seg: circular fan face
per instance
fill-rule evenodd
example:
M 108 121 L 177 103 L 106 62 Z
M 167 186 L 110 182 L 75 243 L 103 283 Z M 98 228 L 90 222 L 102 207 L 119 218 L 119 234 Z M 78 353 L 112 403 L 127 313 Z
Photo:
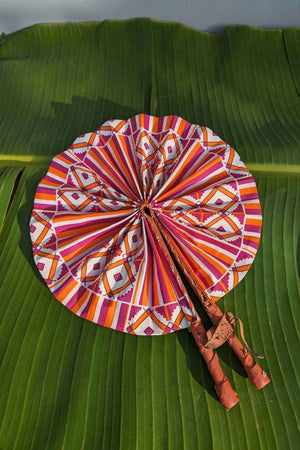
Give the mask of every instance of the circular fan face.
M 234 149 L 227 144 L 208 128 L 188 123 L 177 116 L 156 117 L 140 114 L 126 121 L 112 120 L 105 123 L 96 131 L 79 136 L 70 148 L 54 158 L 46 175 L 38 185 L 30 225 L 34 257 L 37 267 L 52 293 L 62 304 L 81 317 L 116 330 L 143 335 L 165 334 L 189 326 L 194 315 L 161 249 L 159 236 L 155 235 L 150 226 L 145 205 L 149 205 L 163 226 L 168 229 L 176 243 L 181 259 L 191 270 L 206 293 L 215 301 L 232 289 L 245 275 L 253 261 L 259 242 L 261 227 L 261 209 L 254 180 Z

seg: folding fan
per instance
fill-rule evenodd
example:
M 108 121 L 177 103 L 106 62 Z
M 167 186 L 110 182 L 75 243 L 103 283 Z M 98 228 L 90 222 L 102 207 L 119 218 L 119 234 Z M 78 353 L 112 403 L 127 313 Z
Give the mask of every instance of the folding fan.
M 251 381 L 259 389 L 271 381 L 254 360 L 246 343 L 242 344 L 234 333 L 235 317 L 230 313 L 222 313 L 216 302 L 239 283 L 252 265 L 259 243 L 262 221 L 260 204 L 254 179 L 234 149 L 206 127 L 191 124 L 177 116 L 155 117 L 141 114 L 127 120 L 109 120 L 96 131 L 79 136 L 70 148 L 54 158 L 46 175 L 38 185 L 30 225 L 34 257 L 37 267 L 52 293 L 62 304 L 80 317 L 110 328 L 132 334 L 148 336 L 162 335 L 190 327 L 196 342 L 214 380 L 217 395 L 228 410 L 238 402 L 237 396 L 223 372 L 213 349 L 227 341 L 241 361 Z M 206 331 L 185 286 L 187 281 L 215 326 Z

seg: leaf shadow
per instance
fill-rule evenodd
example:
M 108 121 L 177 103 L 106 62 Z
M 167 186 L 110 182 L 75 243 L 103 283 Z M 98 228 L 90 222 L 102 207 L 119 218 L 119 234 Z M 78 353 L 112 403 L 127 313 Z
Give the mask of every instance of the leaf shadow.
M 71 103 L 51 102 L 51 105 L 54 115 L 53 117 L 40 117 L 37 121 L 36 127 L 39 131 L 37 141 L 31 141 L 30 145 L 33 152 L 35 153 L 52 156 L 62 152 L 68 148 L 80 134 L 91 132 L 97 129 L 106 121 L 112 119 L 121 119 L 125 120 L 143 111 L 138 111 L 134 108 L 112 101 L 101 96 L 94 100 L 73 95 Z
M 29 229 L 29 225 L 31 214 L 33 207 L 33 201 L 37 185 L 45 174 L 47 170 L 46 168 L 37 171 L 32 175 L 28 177 L 25 183 L 25 187 L 26 195 L 25 203 L 18 209 L 17 216 L 18 223 L 21 234 L 19 241 L 19 247 L 25 258 L 31 267 L 34 275 L 39 281 L 41 284 L 45 285 L 45 283 L 37 268 L 33 258 L 32 249 L 32 244 Z

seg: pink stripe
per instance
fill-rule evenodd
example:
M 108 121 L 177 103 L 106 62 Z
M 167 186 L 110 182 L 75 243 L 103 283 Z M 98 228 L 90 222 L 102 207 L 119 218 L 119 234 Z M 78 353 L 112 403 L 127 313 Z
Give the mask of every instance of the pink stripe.
M 71 164 L 78 162 L 77 158 L 76 157 L 75 158 L 73 153 L 69 152 L 69 151 L 68 149 L 65 153 L 64 151 L 64 159 L 66 159 Z
M 260 226 L 250 225 L 245 225 L 245 232 L 251 232 L 258 233 L 259 235 L 261 228 Z
M 52 161 L 51 166 L 56 169 L 64 173 L 65 174 L 69 173 L 68 172 L 68 167 L 65 167 L 58 162 L 59 160 L 56 159 Z
M 177 115 L 174 115 L 171 122 L 170 127 L 172 129 L 175 131 L 179 118 Z
M 136 184 L 138 185 L 138 179 L 134 176 L 135 172 L 132 170 L 132 166 L 135 167 L 135 161 L 132 153 L 132 149 L 128 139 L 127 138 L 126 147 L 127 151 L 131 161 L 131 166 L 130 164 L 125 157 L 125 153 L 121 147 L 119 142 L 116 137 L 117 136 L 113 136 L 113 141 L 117 149 L 119 150 L 118 155 L 121 159 L 129 174 L 130 179 L 128 179 L 128 175 L 124 173 L 124 177 L 128 183 L 130 180 L 130 187 L 132 191 L 135 194 L 136 198 L 139 194 L 139 193 L 137 189 Z M 121 169 L 121 167 L 119 167 L 119 172 Z
M 137 117 L 135 116 L 130 119 L 129 120 L 131 127 L 133 131 L 133 132 L 137 131 Z
M 157 278 L 159 282 L 158 284 L 164 303 L 169 303 L 169 292 L 170 288 L 176 289 L 177 282 L 169 265 L 157 241 L 157 237 L 153 233 L 147 221 L 145 221 L 145 226 L 147 230 L 147 234 L 151 244 L 152 251 L 154 252 L 154 256 L 153 263 L 157 269 L 156 274 Z M 161 260 L 165 271 L 171 282 L 171 287 L 166 285 L 158 263 L 156 263 L 156 260 Z M 177 285 L 177 295 L 179 291 Z
M 73 281 L 73 277 L 71 276 L 70 276 L 64 280 L 63 284 L 56 289 L 51 291 L 57 298 L 66 288 L 66 287 L 70 285 Z
M 258 199 L 258 195 L 255 193 L 250 193 L 252 194 L 241 195 L 241 201 L 243 202 L 247 202 L 245 201 L 251 200 Z
M 34 209 L 40 210 L 43 211 L 54 211 L 56 210 L 56 206 L 55 204 L 51 205 L 52 204 L 47 203 L 47 200 L 44 201 L 44 203 L 40 203 L 40 199 L 39 202 L 34 201 Z
M 261 210 L 259 209 L 252 209 L 247 207 L 247 205 L 245 205 L 245 208 L 247 215 L 255 215 L 259 217 L 260 219 L 261 217 Z
M 256 241 L 250 240 L 246 237 L 248 236 L 244 236 L 243 243 L 243 247 L 247 246 L 250 247 L 257 249 L 258 247 L 258 243 L 254 242 Z M 246 249 L 245 249 L 246 251 L 248 250 Z
M 250 173 L 249 174 L 245 174 L 242 179 L 239 179 L 238 182 L 239 185 L 249 184 L 249 187 L 252 187 L 251 184 L 254 185 L 255 185 L 255 182 L 253 178 Z
M 161 133 L 163 131 L 164 117 L 160 117 L 158 123 L 158 131 Z
M 136 314 L 141 311 L 141 307 L 133 305 L 131 305 L 129 314 L 128 318 L 128 322 L 129 321 L 134 318 Z
M 88 297 L 88 301 L 83 311 L 81 312 L 80 317 L 85 318 L 86 318 L 87 315 L 92 302 L 95 295 L 95 294 L 91 292 L 90 296 Z
M 104 298 L 100 311 L 99 317 L 97 321 L 98 324 L 103 325 L 104 325 L 106 318 L 109 306 L 110 306 L 111 302 L 111 300 Z
M 123 331 L 125 327 L 125 322 L 127 315 L 127 313 L 129 306 L 128 304 L 121 303 L 121 305 L 119 309 L 118 322 L 117 320 L 116 330 Z
M 37 190 L 36 191 L 37 193 L 41 193 L 51 195 L 56 194 L 57 190 L 57 187 L 53 187 L 45 188 L 47 187 L 38 186 Z
M 187 136 L 189 131 L 192 126 L 191 124 L 187 122 L 184 129 L 181 134 L 181 137 L 185 138 Z
M 144 125 L 145 129 L 149 131 L 150 116 L 146 114 L 144 116 Z
M 67 308 L 72 309 L 78 301 L 79 301 L 86 291 L 86 289 L 84 286 L 80 286 L 80 287 L 71 298 L 66 305 Z
M 55 184 L 58 187 L 62 186 L 61 185 L 61 181 L 64 179 L 59 176 L 60 180 L 57 179 L 52 177 L 52 176 L 53 175 L 48 173 L 41 182 L 41 184 L 47 184 L 47 180 L 48 181 Z

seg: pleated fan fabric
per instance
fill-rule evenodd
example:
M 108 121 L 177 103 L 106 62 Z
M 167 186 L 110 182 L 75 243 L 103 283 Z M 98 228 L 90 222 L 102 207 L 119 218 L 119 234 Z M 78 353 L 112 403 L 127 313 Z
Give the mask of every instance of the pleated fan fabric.
M 172 235 L 180 252 L 180 257 L 191 269 L 205 291 L 215 302 L 235 286 L 245 275 L 253 262 L 259 243 L 262 221 L 260 204 L 254 179 L 234 149 L 207 127 L 191 124 L 177 116 L 153 117 L 143 113 L 126 120 L 109 120 L 96 131 L 79 136 L 70 148 L 54 158 L 46 175 L 37 187 L 30 225 L 34 257 L 37 267 L 52 293 L 62 304 L 79 316 L 104 326 L 124 332 L 141 335 L 160 335 L 189 327 L 193 318 L 193 313 L 160 247 L 159 237 L 150 229 L 146 212 L 148 205 L 161 223 Z

